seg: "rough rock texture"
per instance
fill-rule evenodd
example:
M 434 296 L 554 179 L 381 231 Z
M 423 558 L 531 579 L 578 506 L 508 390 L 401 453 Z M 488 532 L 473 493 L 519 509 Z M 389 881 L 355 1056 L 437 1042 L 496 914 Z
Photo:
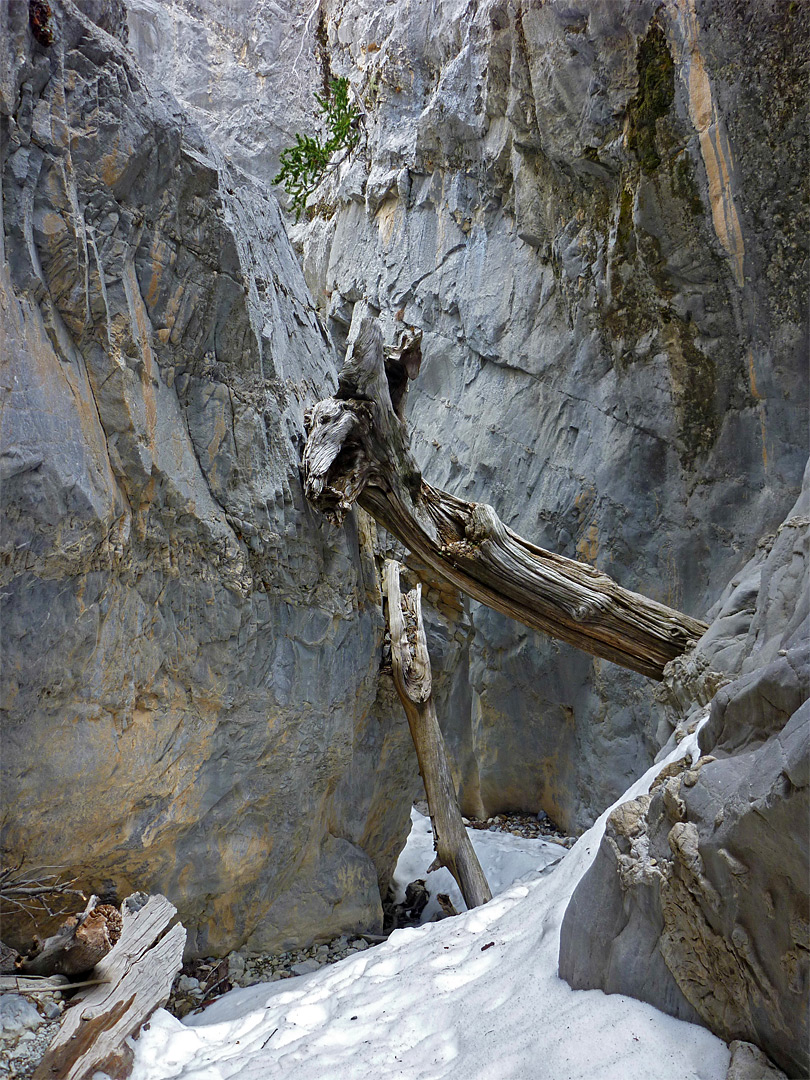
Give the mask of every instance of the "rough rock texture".
M 691 723 L 708 708 L 710 716 L 699 737 L 703 755 L 695 767 L 659 779 L 650 794 L 623 805 L 611 815 L 596 861 L 571 898 L 561 931 L 560 972 L 575 988 L 598 987 L 639 997 L 680 1017 L 704 1023 L 725 1038 L 757 1043 L 792 1078 L 808 1076 L 808 1006 L 810 1002 L 810 843 L 810 597 L 807 586 L 810 563 L 810 466 L 804 491 L 787 520 L 733 583 L 689 671 L 677 677 L 682 712 Z M 699 701 L 711 669 L 725 669 L 726 682 L 707 706 Z M 682 709 L 691 686 L 696 689 L 694 709 Z
M 123 45 L 66 1 L 52 4 L 52 45 L 35 42 L 23 1 L 0 5 L 0 123 L 2 127 L 3 250 L 0 254 L 2 363 L 2 775 L 4 855 L 68 867 L 93 891 L 146 889 L 170 895 L 189 931 L 189 951 L 213 955 L 243 945 L 264 951 L 381 924 L 378 878 L 385 884 L 404 836 L 417 779 L 406 723 L 378 680 L 383 628 L 369 522 L 356 518 L 348 530 L 331 530 L 312 518 L 297 474 L 305 408 L 334 386 L 334 362 L 272 196 L 227 165 L 171 97 L 152 93 Z M 87 0 L 80 6 L 110 31 L 124 35 L 123 7 L 115 1 Z
M 425 363 L 409 402 L 415 450 L 428 481 L 467 498 L 490 501 L 505 522 L 544 546 L 594 562 L 622 583 L 700 616 L 796 497 L 806 453 L 805 287 L 808 34 L 808 5 L 728 0 L 590 0 L 587 4 L 449 0 L 382 5 L 366 0 L 227 6 L 187 1 L 129 0 L 130 39 L 143 63 L 161 75 L 204 125 L 253 173 L 270 180 L 285 132 L 310 128 L 310 94 L 331 74 L 346 75 L 365 110 L 366 147 L 326 181 L 312 198 L 313 219 L 295 230 L 309 284 L 338 346 L 366 305 L 422 329 Z M 649 685 L 473 606 L 473 643 L 445 654 L 455 681 L 468 672 L 465 712 L 442 717 L 463 766 L 463 800 L 467 812 L 544 808 L 568 831 L 589 822 L 658 750 Z M 272 74 L 259 55 L 273 34 L 284 43 Z M 220 85 L 232 93 L 226 131 Z
M 749 1042 L 734 1040 L 729 1044 L 732 1056 L 727 1074 L 726 1080 L 783 1080 L 785 1074 L 774 1066 L 758 1048 Z

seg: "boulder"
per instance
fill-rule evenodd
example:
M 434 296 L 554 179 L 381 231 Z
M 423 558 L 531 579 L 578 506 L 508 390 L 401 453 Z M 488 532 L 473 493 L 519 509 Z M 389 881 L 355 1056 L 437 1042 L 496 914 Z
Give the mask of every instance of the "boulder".
M 744 672 L 721 688 L 708 705 L 697 706 L 708 719 L 698 735 L 703 754 L 696 763 L 658 781 L 649 795 L 620 806 L 610 817 L 596 860 L 574 892 L 561 927 L 560 974 L 575 988 L 597 988 L 638 997 L 680 1018 L 703 1023 L 722 1038 L 754 1043 L 792 1078 L 810 1073 L 808 1050 L 810 860 L 810 670 L 807 647 L 810 625 L 806 587 L 810 533 L 807 513 L 809 484 L 759 563 L 760 587 L 735 649 L 727 644 L 729 605 L 725 604 L 695 652 L 736 661 Z M 787 580 L 799 583 L 791 605 L 784 602 Z M 690 685 L 681 679 L 681 699 Z

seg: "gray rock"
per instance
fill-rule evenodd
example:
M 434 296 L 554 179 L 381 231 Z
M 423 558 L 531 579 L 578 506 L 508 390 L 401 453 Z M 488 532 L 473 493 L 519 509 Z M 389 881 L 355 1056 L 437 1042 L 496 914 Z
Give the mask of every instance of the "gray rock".
M 759 1048 L 748 1042 L 738 1040 L 734 1040 L 729 1045 L 731 1052 L 731 1059 L 728 1070 L 726 1080 L 787 1080 L 785 1074 L 773 1064 Z
M 228 975 L 232 982 L 236 982 L 240 980 L 244 974 L 246 969 L 246 964 L 244 956 L 237 952 L 232 951 L 228 956 Z
M 60 1003 L 46 998 L 41 1003 L 42 1013 L 46 1019 L 51 1020 L 61 1016 L 63 1009 Z
M 291 971 L 296 975 L 305 975 L 319 970 L 322 965 L 316 959 L 308 959 L 292 965 Z
M 790 608 L 779 583 L 789 562 L 791 580 L 806 582 L 808 563 L 808 526 L 796 527 L 801 516 L 795 506 L 779 536 L 761 563 L 760 584 L 751 616 L 739 629 L 740 648 L 722 647 L 720 656 L 734 656 L 744 673 L 716 692 L 700 745 L 712 751 L 691 768 L 672 771 L 646 795 L 621 806 L 610 817 L 595 861 L 574 892 L 561 928 L 560 975 L 577 988 L 597 987 L 641 998 L 681 1018 L 701 1022 L 726 1039 L 744 1038 L 763 1049 L 791 1077 L 810 1073 L 808 1053 L 808 994 L 810 971 L 806 941 L 810 873 L 807 822 L 810 817 L 810 671 L 805 644 L 810 628 L 804 597 Z M 705 687 L 705 668 L 695 667 L 697 701 Z M 714 625 L 707 636 L 714 648 L 721 635 Z M 775 645 L 803 642 L 779 655 Z M 728 619 L 728 607 L 722 604 L 716 620 Z M 680 688 L 684 696 L 690 687 L 687 678 Z
M 32 1003 L 28 999 L 16 994 L 3 994 L 0 998 L 0 1030 L 9 1033 L 30 1031 L 38 1027 L 43 1022 L 43 1018 Z
M 31 39 L 26 4 L 1 5 L 0 120 L 3 129 L 4 259 L 0 274 L 3 349 L 0 543 L 3 729 L 2 791 L 15 813 L 4 818 L 3 848 L 36 864 L 66 864 L 87 891 L 145 889 L 170 895 L 188 929 L 191 955 L 222 954 L 236 947 L 275 948 L 291 937 L 304 944 L 323 934 L 380 927 L 379 881 L 386 883 L 406 833 L 416 771 L 405 721 L 380 724 L 388 704 L 377 692 L 382 623 L 371 536 L 359 517 L 337 532 L 314 520 L 302 494 L 298 468 L 306 408 L 334 386 L 335 364 L 273 198 L 229 164 L 165 91 L 151 88 L 118 39 L 120 4 L 86 0 L 83 14 L 67 0 L 54 0 L 59 46 L 44 50 Z

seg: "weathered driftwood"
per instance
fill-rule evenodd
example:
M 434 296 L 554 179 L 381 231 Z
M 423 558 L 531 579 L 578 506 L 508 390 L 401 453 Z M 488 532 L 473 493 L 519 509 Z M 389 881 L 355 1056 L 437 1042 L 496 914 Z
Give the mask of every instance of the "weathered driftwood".
M 490 888 L 463 823 L 432 696 L 432 675 L 421 611 L 421 584 L 401 598 L 399 578 L 400 568 L 398 561 L 387 560 L 384 571 L 384 587 L 388 602 L 388 615 L 394 683 L 406 713 L 424 784 L 431 818 L 437 859 L 430 869 L 446 866 L 455 879 L 468 908 L 479 906 L 492 898 Z
M 48 977 L 42 976 L 0 976 L 0 994 L 10 992 L 14 993 L 27 994 L 62 992 L 69 992 L 87 986 L 100 984 L 105 981 L 101 979 L 83 979 L 77 982 L 71 980 L 66 977 L 57 975 Z
M 118 940 L 121 929 L 121 915 L 113 906 L 99 903 L 97 896 L 92 896 L 83 912 L 67 918 L 54 935 L 42 941 L 36 940 L 31 952 L 17 961 L 16 966 L 21 974 L 44 976 L 58 974 L 73 977 L 89 972 L 113 947 Z
M 424 482 L 410 451 L 402 410 L 407 381 L 418 373 L 420 357 L 418 340 L 384 358 L 380 329 L 372 319 L 364 320 L 352 351 L 341 372 L 336 395 L 318 403 L 308 416 L 308 438 L 304 454 L 306 497 L 336 525 L 356 502 L 440 575 L 473 598 L 517 620 L 586 651 L 658 680 L 666 663 L 690 648 L 706 630 L 706 624 L 625 588 L 591 566 L 539 548 L 505 526 L 490 506 L 463 501 Z
M 167 1001 L 175 975 L 181 968 L 186 932 L 181 924 L 168 928 L 177 910 L 164 896 L 154 895 L 136 910 L 131 898 L 123 905 L 123 926 L 119 942 L 97 965 L 93 975 L 104 982 L 78 994 L 67 1011 L 61 1026 L 34 1075 L 34 1080 L 85 1080 L 101 1069 L 114 1077 L 127 1076 L 131 1065 L 131 1051 L 123 1044 L 126 1038 L 138 1031 L 154 1010 Z

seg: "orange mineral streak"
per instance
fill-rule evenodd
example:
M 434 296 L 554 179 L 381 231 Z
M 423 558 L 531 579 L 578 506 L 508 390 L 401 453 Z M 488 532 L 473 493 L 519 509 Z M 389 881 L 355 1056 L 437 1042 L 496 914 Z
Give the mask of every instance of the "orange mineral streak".
M 674 8 L 675 19 L 681 24 L 684 43 L 678 66 L 681 78 L 687 88 L 690 117 L 698 133 L 700 148 L 707 174 L 713 224 L 717 237 L 728 254 L 734 279 L 740 288 L 744 283 L 744 244 L 740 222 L 732 192 L 735 164 L 733 154 L 725 127 L 717 110 L 699 42 L 699 26 L 694 0 L 670 0 Z

